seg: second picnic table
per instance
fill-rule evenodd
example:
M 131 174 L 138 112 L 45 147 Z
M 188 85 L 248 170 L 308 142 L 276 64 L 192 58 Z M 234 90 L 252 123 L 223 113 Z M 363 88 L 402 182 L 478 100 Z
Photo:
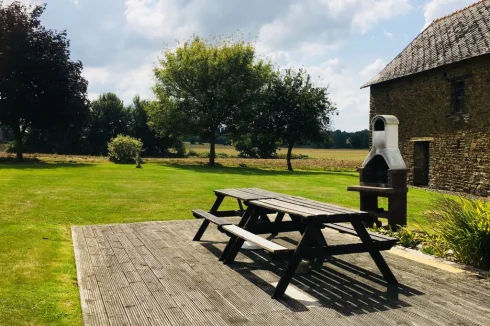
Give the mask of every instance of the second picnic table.
M 396 279 L 380 252 L 389 249 L 396 243 L 397 239 L 368 232 L 363 222 L 370 219 L 368 213 L 361 211 L 299 197 L 286 195 L 255 188 L 239 188 L 233 189 L 214 190 L 217 198 L 211 210 L 207 212 L 200 210 L 194 210 L 194 216 L 198 218 L 204 218 L 203 224 L 198 231 L 194 240 L 200 239 L 209 223 L 217 224 L 219 230 L 229 235 L 230 239 L 220 258 L 225 264 L 232 264 L 245 240 L 253 243 L 271 254 L 274 259 L 287 261 L 287 266 L 273 294 L 273 298 L 281 297 L 289 284 L 301 260 L 305 259 L 311 261 L 315 267 L 322 266 L 324 259 L 330 256 L 346 254 L 368 252 L 376 264 L 388 284 L 397 284 Z M 301 239 L 295 249 L 289 249 L 271 241 L 259 236 L 261 234 L 274 234 L 294 231 L 300 231 Z M 362 242 L 329 246 L 321 230 L 326 227 L 357 236 Z M 228 196 L 239 200 L 240 211 L 218 211 L 223 199 Z M 222 217 L 241 215 L 239 223 L 235 225 Z M 267 214 L 276 213 L 273 221 L 269 220 Z M 248 207 L 244 211 L 241 201 Z M 289 216 L 288 220 L 284 219 L 285 213 Z

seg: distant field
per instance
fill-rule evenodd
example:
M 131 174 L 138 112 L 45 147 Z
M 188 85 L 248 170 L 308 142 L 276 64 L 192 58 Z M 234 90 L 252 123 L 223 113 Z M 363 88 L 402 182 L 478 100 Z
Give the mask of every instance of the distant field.
M 293 153 L 307 155 L 311 158 L 325 158 L 346 160 L 355 161 L 363 161 L 368 154 L 368 150 L 336 149 L 325 149 L 303 148 L 293 148 Z M 216 145 L 216 153 L 225 153 L 229 155 L 238 155 L 238 153 L 233 146 Z M 186 147 L 199 153 L 202 152 L 209 152 L 209 144 L 197 145 L 199 144 L 186 144 Z M 287 153 L 287 148 L 281 148 L 279 153 Z
M 0 152 L 4 152 L 6 150 L 7 146 L 7 144 L 0 144 Z

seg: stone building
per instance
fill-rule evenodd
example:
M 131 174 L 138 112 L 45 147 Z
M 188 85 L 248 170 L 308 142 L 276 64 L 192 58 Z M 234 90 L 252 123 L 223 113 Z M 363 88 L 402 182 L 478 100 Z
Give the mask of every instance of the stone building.
M 399 130 L 400 150 L 409 170 L 409 183 L 421 186 L 490 196 L 490 0 L 483 0 L 452 14 L 436 20 L 424 30 L 376 76 L 362 87 L 370 87 L 370 117 L 380 114 L 396 115 L 400 121 Z

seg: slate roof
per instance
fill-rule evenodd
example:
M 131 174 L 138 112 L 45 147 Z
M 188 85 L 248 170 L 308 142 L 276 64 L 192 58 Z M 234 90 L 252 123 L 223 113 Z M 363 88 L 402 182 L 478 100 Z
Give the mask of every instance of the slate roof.
M 482 0 L 444 17 L 435 20 L 424 30 L 375 77 L 361 87 L 363 88 L 383 82 L 421 72 L 474 57 L 490 53 L 490 0 Z

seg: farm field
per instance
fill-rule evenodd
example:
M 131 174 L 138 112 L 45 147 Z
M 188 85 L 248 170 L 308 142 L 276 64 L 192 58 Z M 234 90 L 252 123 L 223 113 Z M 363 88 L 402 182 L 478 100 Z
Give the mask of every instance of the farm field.
M 309 158 L 324 159 L 322 158 L 342 160 L 360 161 L 362 162 L 368 153 L 368 149 L 363 149 L 359 150 L 355 149 L 327 149 L 305 148 L 293 148 L 293 154 L 299 154 L 308 155 Z M 224 153 L 228 155 L 238 155 L 238 153 L 233 146 L 226 145 L 222 145 L 218 144 L 216 147 L 216 153 Z M 205 152 L 209 152 L 209 144 L 192 144 L 186 143 L 186 149 L 193 150 L 198 153 Z M 281 148 L 278 154 L 287 154 L 287 148 Z
M 144 165 L 143 169 L 135 169 L 133 165 L 115 165 L 94 157 L 94 162 L 76 163 L 0 163 L 0 181 L 3 190 L 0 199 L 0 325 L 81 325 L 82 321 L 70 229 L 72 225 L 119 223 L 193 218 L 189 211 L 195 208 L 209 208 L 214 199 L 213 189 L 231 187 L 260 187 L 293 195 L 297 195 L 354 208 L 358 207 L 358 193 L 346 192 L 346 186 L 358 183 L 357 174 L 351 172 L 285 171 L 221 166 L 213 168 L 204 165 L 168 164 L 153 163 Z M 423 190 L 409 189 L 409 223 L 425 225 L 423 213 L 430 208 L 430 200 L 438 195 Z M 234 208 L 235 202 L 231 201 L 224 203 L 229 208 Z

